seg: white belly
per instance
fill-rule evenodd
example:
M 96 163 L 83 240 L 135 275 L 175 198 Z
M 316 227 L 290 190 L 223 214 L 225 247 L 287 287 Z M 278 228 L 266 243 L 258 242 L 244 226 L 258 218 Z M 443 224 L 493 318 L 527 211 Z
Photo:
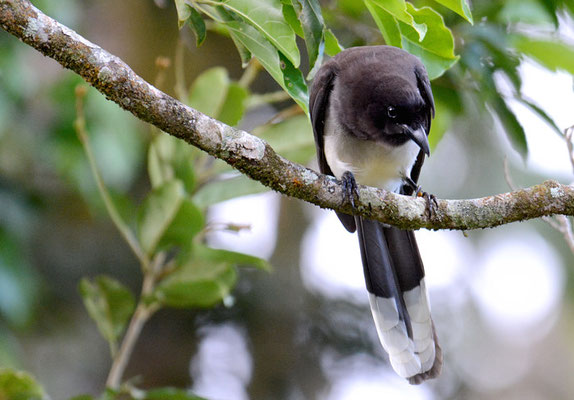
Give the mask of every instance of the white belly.
M 411 140 L 398 147 L 393 147 L 384 143 L 362 140 L 353 137 L 327 118 L 324 134 L 324 150 L 327 162 L 336 177 L 340 179 L 345 171 L 349 171 L 353 173 L 357 182 L 364 185 L 373 186 L 396 192 L 399 191 L 405 177 L 410 175 L 410 172 L 420 150 L 419 146 Z

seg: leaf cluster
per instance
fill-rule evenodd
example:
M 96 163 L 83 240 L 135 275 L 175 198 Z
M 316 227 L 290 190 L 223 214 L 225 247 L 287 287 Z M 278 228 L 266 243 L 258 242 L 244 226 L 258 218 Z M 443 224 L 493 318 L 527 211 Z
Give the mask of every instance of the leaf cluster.
M 121 206 L 113 199 L 104 183 L 93 155 L 90 140 L 84 126 L 82 102 L 83 90 L 77 89 L 78 101 L 78 118 L 75 124 L 106 207 L 112 219 L 140 262 L 143 276 L 142 290 L 138 299 L 126 286 L 112 277 L 99 276 L 91 280 L 85 277 L 80 284 L 80 292 L 90 316 L 94 319 L 101 334 L 108 341 L 114 364 L 123 357 L 128 357 L 126 341 L 136 341 L 138 333 L 130 334 L 130 329 L 124 334 L 127 326 L 142 325 L 155 312 L 163 307 L 188 308 L 212 307 L 228 297 L 237 280 L 237 266 L 245 266 L 265 270 L 271 269 L 267 261 L 250 255 L 208 247 L 205 234 L 216 229 L 235 230 L 233 225 L 214 226 L 207 223 L 205 217 L 208 206 L 246 192 L 231 176 L 223 180 L 222 175 L 229 175 L 229 168 L 174 138 L 153 130 L 148 149 L 147 163 L 151 189 L 139 206 L 124 199 Z M 185 93 L 183 101 L 231 124 L 237 123 L 243 115 L 249 95 L 248 89 L 231 80 L 224 68 L 214 68 L 200 75 Z M 196 399 L 186 392 L 163 389 L 133 397 L 145 399 Z M 126 392 L 132 393 L 135 389 L 129 385 L 120 387 L 112 378 L 106 399 L 126 398 Z M 260 188 L 252 186 L 247 192 L 256 191 Z M 223 181 L 225 185 L 217 185 Z
M 431 145 L 436 145 L 453 119 L 473 108 L 472 103 L 488 110 L 499 119 L 513 147 L 524 157 L 528 151 L 524 129 L 510 105 L 514 102 L 520 102 L 545 121 L 558 133 L 562 131 L 544 109 L 522 95 L 519 67 L 522 60 L 528 58 L 551 70 L 573 71 L 574 52 L 571 45 L 556 35 L 560 22 L 558 16 L 562 12 L 571 13 L 574 8 L 571 0 L 485 1 L 474 1 L 472 13 L 466 0 L 407 1 L 403 0 L 339 0 L 321 10 L 319 0 L 176 0 L 180 28 L 187 24 L 195 32 L 198 46 L 204 41 L 210 26 L 216 31 L 229 35 L 236 45 L 245 65 L 253 58 L 257 59 L 280 86 L 307 112 L 307 83 L 303 76 L 310 80 L 326 54 L 331 56 L 343 49 L 334 32 L 352 45 L 379 44 L 382 38 L 385 44 L 402 48 L 418 56 L 424 63 L 432 80 L 437 104 L 437 118 L 431 137 Z M 296 42 L 297 36 L 304 42 L 309 67 L 305 76 L 299 63 L 302 58 Z M 497 75 L 503 76 L 511 85 L 512 93 L 506 93 Z M 378 36 L 373 34 L 372 21 L 376 25 Z

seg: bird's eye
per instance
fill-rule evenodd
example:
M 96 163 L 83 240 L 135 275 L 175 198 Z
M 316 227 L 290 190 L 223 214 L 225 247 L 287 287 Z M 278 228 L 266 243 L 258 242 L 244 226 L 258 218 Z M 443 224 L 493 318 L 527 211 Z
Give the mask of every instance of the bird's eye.
M 387 109 L 387 113 L 388 117 L 392 119 L 396 118 L 398 114 L 396 109 L 394 107 L 390 106 Z

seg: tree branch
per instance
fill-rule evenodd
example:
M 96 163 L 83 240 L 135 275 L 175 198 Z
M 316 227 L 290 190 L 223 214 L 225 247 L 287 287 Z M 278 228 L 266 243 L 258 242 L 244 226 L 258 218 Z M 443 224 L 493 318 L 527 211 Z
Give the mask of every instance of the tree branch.
M 340 183 L 332 177 L 323 175 L 281 157 L 264 141 L 243 131 L 232 128 L 185 105 L 152 86 L 136 74 L 121 60 L 41 12 L 26 0 L 0 0 L 0 27 L 37 50 L 75 72 L 107 97 L 138 118 L 223 160 L 248 176 L 281 193 L 304 200 L 319 206 L 345 213 L 353 213 L 351 205 L 343 201 L 343 192 Z M 574 215 L 574 188 L 554 181 L 547 181 L 531 188 L 472 200 L 438 200 L 438 210 L 430 218 L 425 211 L 425 199 L 402 196 L 379 189 L 363 186 L 359 188 L 360 200 L 356 202 L 354 213 L 407 229 L 471 229 L 492 227 L 507 223 L 556 214 Z

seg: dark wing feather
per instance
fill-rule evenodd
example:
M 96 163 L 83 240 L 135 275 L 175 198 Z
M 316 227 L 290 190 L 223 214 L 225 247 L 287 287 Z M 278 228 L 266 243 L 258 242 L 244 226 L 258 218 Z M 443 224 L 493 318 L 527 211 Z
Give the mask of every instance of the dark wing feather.
M 310 93 L 309 107 L 311 120 L 314 134 L 317 155 L 320 171 L 325 174 L 334 176 L 326 160 L 324 149 L 324 131 L 326 114 L 329 106 L 329 100 L 333 87 L 336 74 L 335 66 L 333 62 L 327 62 L 319 71 L 314 78 Z
M 417 80 L 417 86 L 426 104 L 429 108 L 428 113 L 428 117 L 427 136 L 430 130 L 430 124 L 431 118 L 433 118 L 435 114 L 435 109 L 434 100 L 429 79 L 427 74 L 422 66 L 415 66 L 415 73 Z
M 426 110 L 425 129 L 427 136 L 429 135 L 431 126 L 431 121 L 435 114 L 435 105 L 430 83 L 428 76 L 422 66 L 417 65 L 415 68 L 415 74 L 417 81 L 417 86 L 421 95 L 425 102 Z M 425 154 L 421 149 L 411 170 L 410 177 L 413 182 L 417 183 L 419 178 L 421 169 L 425 159 Z M 412 186 L 404 185 L 401 191 L 402 194 L 411 195 L 413 192 Z
M 314 78 L 310 93 L 310 102 L 309 107 L 310 111 L 310 115 L 314 133 L 318 163 L 321 172 L 328 175 L 335 176 L 327 162 L 324 150 L 324 137 L 325 120 L 329 105 L 330 94 L 331 95 L 337 72 L 337 65 L 333 60 L 325 63 Z M 346 214 L 337 213 L 338 218 L 349 232 L 355 232 L 356 228 L 354 217 Z

